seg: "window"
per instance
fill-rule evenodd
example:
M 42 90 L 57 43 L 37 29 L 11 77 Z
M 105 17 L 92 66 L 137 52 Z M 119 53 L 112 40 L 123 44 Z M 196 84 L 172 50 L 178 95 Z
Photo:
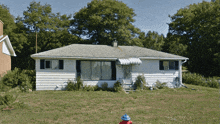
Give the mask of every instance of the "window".
M 41 59 L 40 62 L 40 69 L 63 69 L 63 60 L 47 60 Z
M 105 61 L 81 61 L 77 60 L 76 63 L 77 76 L 81 76 L 81 79 L 86 80 L 114 80 L 116 79 L 116 75 L 115 62 Z
M 169 61 L 165 60 L 167 61 L 159 61 L 159 69 L 162 70 L 178 70 L 179 68 L 179 62 L 177 61 Z
M 46 61 L 46 69 L 51 68 L 51 61 L 46 60 L 45 63 Z

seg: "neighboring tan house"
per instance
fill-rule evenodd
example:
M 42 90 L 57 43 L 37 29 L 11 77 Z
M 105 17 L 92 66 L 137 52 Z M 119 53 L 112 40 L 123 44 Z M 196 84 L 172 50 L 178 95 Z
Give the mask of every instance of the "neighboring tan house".
M 158 79 L 161 82 L 167 82 L 167 86 L 172 88 L 176 87 L 180 87 L 182 83 L 182 64 L 187 61 L 188 58 L 180 56 L 158 51 L 136 46 L 118 46 L 116 41 L 114 41 L 112 46 L 108 45 L 98 45 L 78 44 L 74 44 L 30 55 L 35 60 L 36 78 L 36 90 L 62 90 L 67 85 L 67 81 L 70 80 L 75 81 L 77 76 L 80 76 L 83 81 L 84 85 L 96 85 L 101 86 L 102 83 L 107 82 L 109 87 L 113 87 L 114 83 L 118 80 L 124 83 L 134 83 L 138 75 L 144 75 L 148 86 L 153 86 Z
M 0 77 L 3 76 L 4 73 L 7 73 L 7 71 L 11 70 L 11 56 L 16 56 L 16 55 L 10 41 L 8 36 L 7 35 L 3 35 L 3 24 L 4 24 L 0 19 Z

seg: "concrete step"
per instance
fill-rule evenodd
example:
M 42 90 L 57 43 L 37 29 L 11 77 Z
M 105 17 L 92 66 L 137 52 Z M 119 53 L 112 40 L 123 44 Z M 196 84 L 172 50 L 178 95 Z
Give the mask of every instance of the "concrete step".
M 132 84 L 132 81 L 130 80 L 123 80 L 123 84 Z
M 134 88 L 134 86 L 132 85 L 123 85 L 123 88 Z

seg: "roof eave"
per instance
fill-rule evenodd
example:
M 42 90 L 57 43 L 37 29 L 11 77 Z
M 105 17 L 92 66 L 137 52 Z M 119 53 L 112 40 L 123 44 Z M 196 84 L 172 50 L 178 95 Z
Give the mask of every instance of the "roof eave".
M 182 57 L 177 58 L 163 57 L 138 57 L 141 59 L 150 59 L 163 60 L 188 60 L 190 58 Z
M 113 58 L 105 57 L 106 58 L 94 57 L 83 57 L 67 56 L 43 56 L 37 55 L 39 56 L 31 55 L 31 58 L 36 59 L 59 59 L 57 58 L 64 59 L 83 59 L 98 60 L 116 60 L 120 58 L 115 58 L 117 57 Z M 161 57 L 138 57 L 136 58 L 144 59 L 148 59 L 163 60 L 187 60 L 190 58 L 183 57 L 177 58 Z
M 81 57 L 67 56 L 37 56 L 31 55 L 31 58 L 36 59 L 80 59 L 78 60 L 82 59 L 95 60 L 117 60 L 117 58 L 111 58 L 105 57 L 107 58 L 93 57 Z

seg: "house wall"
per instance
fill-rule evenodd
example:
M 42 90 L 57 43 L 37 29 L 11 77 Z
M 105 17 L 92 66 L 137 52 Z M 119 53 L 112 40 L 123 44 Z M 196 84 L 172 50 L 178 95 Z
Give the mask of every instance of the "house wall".
M 76 61 L 74 60 L 68 59 L 64 59 L 64 68 L 63 70 L 55 69 L 57 70 L 49 69 L 40 69 L 40 59 L 36 59 L 36 90 L 60 90 L 66 86 L 68 80 L 75 80 L 76 74 Z M 57 86 L 58 84 L 58 88 Z
M 40 69 L 40 59 L 36 59 L 36 90 L 61 90 L 66 87 L 68 79 L 69 80 L 75 80 L 77 75 L 76 68 L 76 60 L 72 59 L 64 59 L 64 69 L 62 70 L 42 69 Z M 148 84 L 148 86 L 152 86 L 158 80 L 161 82 L 168 82 L 168 86 L 172 88 L 177 83 L 174 81 L 176 77 L 180 77 L 181 79 L 181 64 L 179 64 L 179 70 L 159 70 L 159 60 L 142 60 L 142 64 L 138 65 L 132 65 L 131 73 L 132 81 L 135 82 L 137 76 L 143 74 L 145 77 L 146 81 Z M 116 80 L 109 80 L 89 81 L 83 81 L 84 85 L 90 85 L 94 86 L 96 85 L 101 86 L 104 82 L 108 83 L 108 87 L 113 87 L 114 83 L 118 80 L 123 79 L 124 74 L 123 73 L 123 69 L 121 65 L 116 65 Z
M 175 82 L 175 78 L 177 77 L 181 78 L 181 65 L 179 60 L 179 70 L 159 70 L 159 60 L 142 60 L 142 64 L 138 65 L 132 65 L 132 71 L 131 73 L 132 77 L 132 81 L 135 82 L 137 76 L 140 75 L 144 75 L 145 78 L 147 83 L 147 86 L 151 86 L 154 85 L 157 80 L 163 83 L 163 82 L 167 82 L 167 86 L 171 88 L 173 88 L 177 82 Z
M 0 77 L 2 75 L 3 77 L 3 74 L 10 70 L 11 70 L 11 56 L 9 55 L 7 55 L 3 53 L 3 48 L 5 53 L 6 52 L 8 51 L 6 50 L 5 49 L 4 45 L 5 47 L 4 43 L 5 45 L 4 41 L 2 42 L 0 42 Z
M 40 69 L 40 59 L 36 59 L 36 90 L 61 90 L 66 87 L 68 79 L 69 80 L 75 81 L 76 77 L 77 77 L 76 64 L 76 60 L 72 59 L 64 59 L 64 69 L 62 70 L 56 69 L 58 70 L 48 69 Z M 101 80 L 97 81 L 83 81 L 84 85 L 89 85 L 93 86 L 97 85 L 100 87 L 104 82 L 108 83 L 108 87 L 113 87 L 116 80 Z M 119 73 L 115 72 L 117 73 L 115 74 L 121 74 Z M 116 69 L 117 71 L 117 66 Z M 58 84 L 58 88 L 57 86 Z

